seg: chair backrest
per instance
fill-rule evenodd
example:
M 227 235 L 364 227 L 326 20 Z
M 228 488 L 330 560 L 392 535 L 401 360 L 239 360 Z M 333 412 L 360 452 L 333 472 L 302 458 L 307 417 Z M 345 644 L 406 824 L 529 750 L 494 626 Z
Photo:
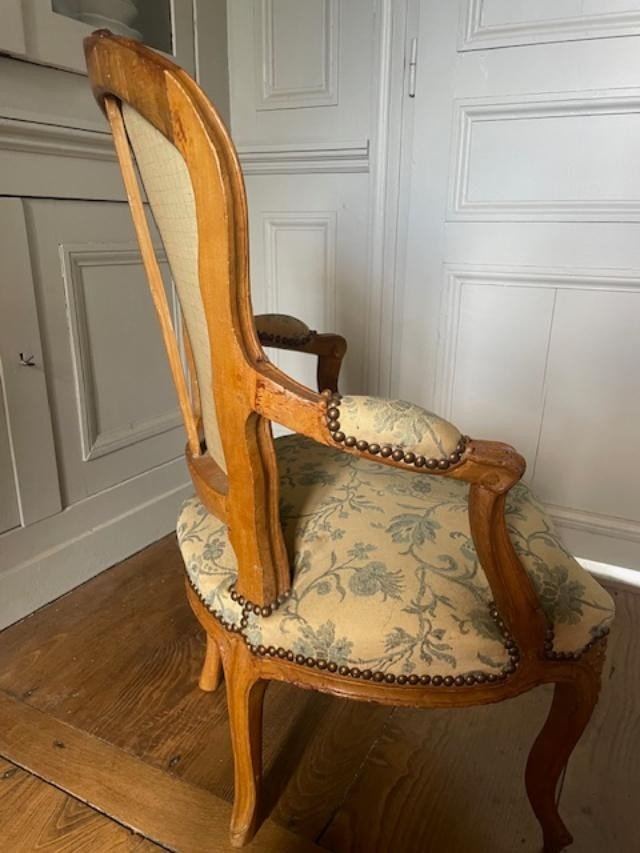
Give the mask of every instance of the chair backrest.
M 202 91 L 186 72 L 149 48 L 100 30 L 84 41 L 87 65 L 94 94 L 110 122 L 147 273 L 162 330 L 188 436 L 187 461 L 200 496 L 211 511 L 226 521 L 238 563 L 237 592 L 256 604 L 269 605 L 289 589 L 290 575 L 278 514 L 278 476 L 270 423 L 256 413 L 249 368 L 266 360 L 255 331 L 249 291 L 246 196 L 238 158 L 224 124 Z M 185 342 L 191 375 L 191 393 L 181 365 L 177 343 L 130 153 L 134 153 L 141 181 L 162 239 L 183 314 Z
M 142 115 L 126 103 L 122 103 L 122 114 L 128 138 L 131 145 L 153 215 L 162 239 L 173 277 L 192 350 L 199 388 L 212 388 L 211 351 L 203 303 L 199 285 L 198 266 L 198 234 L 196 208 L 193 188 L 185 160 L 173 144 Z M 224 456 L 213 394 L 205 393 L 200 396 L 202 425 L 208 451 L 219 466 L 226 472 L 227 468 Z

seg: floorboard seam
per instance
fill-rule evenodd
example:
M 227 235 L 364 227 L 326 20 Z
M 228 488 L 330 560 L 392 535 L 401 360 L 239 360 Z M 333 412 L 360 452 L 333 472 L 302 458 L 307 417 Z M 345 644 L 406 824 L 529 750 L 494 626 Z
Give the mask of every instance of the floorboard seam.
M 169 853 L 174 853 L 173 849 L 158 841 L 158 840 L 133 829 L 128 825 L 90 801 L 60 785 L 40 773 L 29 768 L 25 763 L 10 755 L 4 751 L 0 751 L 0 757 L 20 768 L 30 776 L 55 789 L 74 800 L 83 804 L 93 811 L 103 816 L 124 829 L 132 835 L 146 840 Z

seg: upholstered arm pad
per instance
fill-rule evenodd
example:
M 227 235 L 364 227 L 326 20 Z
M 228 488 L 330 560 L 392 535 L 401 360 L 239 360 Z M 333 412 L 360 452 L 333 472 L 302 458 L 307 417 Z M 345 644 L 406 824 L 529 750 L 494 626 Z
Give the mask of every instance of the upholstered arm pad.
M 254 316 L 256 328 L 261 343 L 268 346 L 282 345 L 288 347 L 304 346 L 311 340 L 316 333 L 300 320 L 292 316 L 281 314 L 264 314 Z
M 335 441 L 349 447 L 355 447 L 361 451 L 421 467 L 444 469 L 458 462 L 465 447 L 465 439 L 454 425 L 417 405 L 400 400 L 390 400 L 365 396 L 345 396 L 333 395 L 329 401 L 327 411 L 328 427 Z
M 260 342 L 264 345 L 307 353 L 318 356 L 317 377 L 319 389 L 328 388 L 337 392 L 339 374 L 343 358 L 347 347 L 345 339 L 340 335 L 332 333 L 319 333 L 311 329 L 302 321 L 292 316 L 280 314 L 265 314 L 255 316 L 254 320 Z

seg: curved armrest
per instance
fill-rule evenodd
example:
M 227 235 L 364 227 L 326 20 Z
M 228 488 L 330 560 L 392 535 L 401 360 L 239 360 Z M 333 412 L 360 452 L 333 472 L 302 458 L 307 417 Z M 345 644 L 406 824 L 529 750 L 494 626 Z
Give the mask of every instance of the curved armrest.
M 319 333 L 311 329 L 302 321 L 290 315 L 278 314 L 261 314 L 254 317 L 257 334 L 262 345 L 308 353 L 318 356 L 317 378 L 318 390 L 326 388 L 337 393 L 339 373 L 347 347 L 346 340 L 342 336 L 332 333 Z
M 261 343 L 268 346 L 280 346 L 288 348 L 295 348 L 306 345 L 317 332 L 312 330 L 302 321 L 292 316 L 283 314 L 261 314 L 254 317 L 257 334 Z
M 391 459 L 396 462 L 405 462 L 418 468 L 423 467 L 443 470 L 459 462 L 465 447 L 465 439 L 454 425 L 417 405 L 396 399 L 385 399 L 367 396 L 335 396 L 331 401 L 327 411 L 328 427 L 335 441 L 349 447 L 355 447 L 362 452 Z

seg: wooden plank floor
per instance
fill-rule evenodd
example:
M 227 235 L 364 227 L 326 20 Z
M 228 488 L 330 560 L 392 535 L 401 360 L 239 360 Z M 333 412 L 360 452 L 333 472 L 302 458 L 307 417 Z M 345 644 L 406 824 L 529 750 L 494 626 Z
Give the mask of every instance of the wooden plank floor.
M 9 762 L 0 758 L 0 820 L 2 849 L 6 851 L 24 851 L 46 849 L 58 851 L 71 851 L 89 850 L 93 853 L 150 853 L 163 849 L 135 834 L 82 803 Z
M 11 853 L 46 846 L 52 850 L 91 850 L 112 849 L 225 851 L 233 778 L 224 689 L 205 695 L 196 686 L 204 646 L 201 632 L 185 601 L 181 560 L 173 537 L 168 537 L 0 634 L 0 750 L 9 781 L 10 801 L 41 802 L 42 826 L 29 835 L 22 831 L 26 808 L 0 807 L 0 848 Z M 249 849 L 281 853 L 322 848 L 337 853 L 439 851 L 473 853 L 540 850 L 540 836 L 524 795 L 522 774 L 527 751 L 546 713 L 550 693 L 545 688 L 494 707 L 422 712 L 353 703 L 273 683 L 267 693 L 265 716 L 265 813 L 270 817 Z M 617 590 L 618 617 L 605 674 L 605 686 L 596 715 L 574 755 L 561 791 L 561 808 L 575 836 L 575 853 L 635 853 L 640 847 L 640 692 L 636 677 L 640 664 L 640 596 Z

